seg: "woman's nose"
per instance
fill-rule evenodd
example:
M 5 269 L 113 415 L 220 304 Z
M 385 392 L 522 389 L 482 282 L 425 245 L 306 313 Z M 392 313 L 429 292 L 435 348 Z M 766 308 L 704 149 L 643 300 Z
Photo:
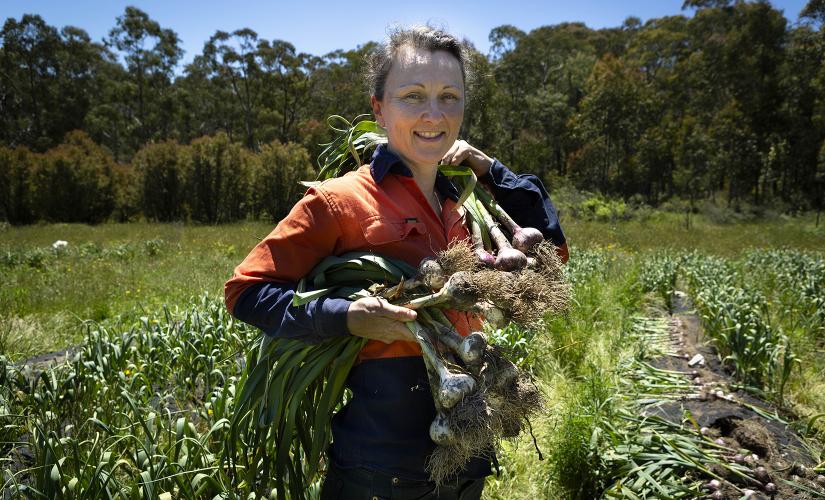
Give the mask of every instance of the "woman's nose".
M 444 114 L 444 110 L 442 109 L 441 102 L 436 98 L 432 99 L 429 99 L 422 118 L 432 121 L 437 121 L 443 118 Z

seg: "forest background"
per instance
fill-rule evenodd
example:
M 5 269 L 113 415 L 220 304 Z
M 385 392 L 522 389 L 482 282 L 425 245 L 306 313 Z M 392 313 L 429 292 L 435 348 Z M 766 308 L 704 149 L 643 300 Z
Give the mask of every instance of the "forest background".
M 473 73 L 462 137 L 517 170 L 536 173 L 579 216 L 613 220 L 644 213 L 650 207 L 693 212 L 702 211 L 723 220 L 823 209 L 825 195 L 825 0 L 810 0 L 796 20 L 789 20 L 767 1 L 687 0 L 682 9 L 696 9 L 692 17 L 677 15 L 641 21 L 631 16 L 618 28 L 592 29 L 581 23 L 562 23 L 525 32 L 506 24 L 490 31 L 490 53 L 471 52 Z M 370 110 L 362 76 L 364 56 L 375 47 L 375 42 L 318 56 L 299 52 L 286 40 L 266 40 L 250 29 L 215 33 L 182 72 L 175 72 L 182 55 L 178 35 L 136 7 L 127 7 L 102 43 L 93 41 L 82 28 L 49 26 L 38 14 L 6 19 L 0 34 L 0 219 L 10 223 L 131 221 L 135 220 L 216 222 L 283 217 L 302 190 L 296 181 L 314 178 L 314 159 L 332 136 L 326 117 L 335 114 L 351 119 Z

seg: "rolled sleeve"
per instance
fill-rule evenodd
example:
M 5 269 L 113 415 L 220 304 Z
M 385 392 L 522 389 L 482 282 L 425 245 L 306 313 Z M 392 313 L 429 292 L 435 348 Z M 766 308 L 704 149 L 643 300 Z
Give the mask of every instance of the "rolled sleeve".
M 339 336 L 346 336 L 350 334 L 347 324 L 347 314 L 351 301 L 341 298 L 322 298 L 314 300 L 311 304 L 314 303 L 315 315 L 316 331 L 321 332 L 324 337 Z

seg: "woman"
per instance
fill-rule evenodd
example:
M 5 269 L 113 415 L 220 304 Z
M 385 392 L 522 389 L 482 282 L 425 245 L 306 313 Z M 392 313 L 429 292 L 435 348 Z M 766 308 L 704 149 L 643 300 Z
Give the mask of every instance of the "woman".
M 426 26 L 396 31 L 370 61 L 369 79 L 372 109 L 379 124 L 387 130 L 388 143 L 378 147 L 370 163 L 347 175 L 310 189 L 272 233 L 252 250 L 226 285 L 226 305 L 237 318 L 261 328 L 266 334 L 315 342 L 337 335 L 355 335 L 369 339 L 347 381 L 353 396 L 333 420 L 329 468 L 322 492 L 322 498 L 480 498 L 485 476 L 490 473 L 490 456 L 471 459 L 457 479 L 440 488 L 437 495 L 425 469 L 426 459 L 435 447 L 427 434 L 435 413 L 420 349 L 404 323 L 416 318 L 416 312 L 373 297 L 352 301 L 338 298 L 321 298 L 301 307 L 290 306 L 297 281 L 326 256 L 364 249 L 414 264 L 446 248 L 451 241 L 470 237 L 454 185 L 436 169 L 439 163 L 469 165 L 519 224 L 538 228 L 566 254 L 565 241 L 546 191 L 535 176 L 517 176 L 475 147 L 457 139 L 464 112 L 466 70 L 464 48 L 454 36 Z M 477 318 L 451 311 L 448 316 L 463 336 L 479 326 Z

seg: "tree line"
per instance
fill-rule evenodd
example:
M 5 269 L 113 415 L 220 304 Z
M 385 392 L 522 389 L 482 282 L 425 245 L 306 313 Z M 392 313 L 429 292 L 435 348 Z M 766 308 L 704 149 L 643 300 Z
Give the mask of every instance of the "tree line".
M 222 132 L 196 139 L 186 146 L 171 140 L 149 143 L 139 150 L 128 165 L 118 163 L 107 149 L 95 143 L 84 131 L 68 132 L 63 143 L 43 153 L 35 153 L 24 147 L 14 148 L 0 147 L 0 165 L 4 165 L 3 180 L 3 197 L 0 201 L 0 211 L 13 225 L 46 221 L 98 223 L 106 220 L 129 221 L 141 216 L 158 221 L 188 220 L 205 223 L 222 223 L 248 218 L 279 218 L 288 212 L 301 190 L 299 182 L 314 177 L 307 149 L 296 143 L 283 144 L 276 140 L 261 146 L 257 152 L 251 152 Z
M 127 7 L 103 41 L 93 41 L 80 27 L 52 27 L 35 14 L 5 20 L 0 39 L 0 218 L 15 223 L 49 220 L 95 221 L 139 217 L 161 220 L 229 221 L 247 217 L 282 217 L 300 191 L 294 180 L 312 178 L 312 160 L 332 135 L 325 118 L 336 113 L 349 118 L 371 111 L 361 76 L 364 56 L 376 46 L 372 43 L 319 56 L 302 53 L 286 40 L 266 40 L 250 29 L 216 32 L 189 64 L 176 73 L 182 54 L 178 35 L 135 7 Z M 507 24 L 491 30 L 489 55 L 471 48 L 472 79 L 462 136 L 518 171 L 535 172 L 552 187 L 561 184 L 654 205 L 676 198 L 692 201 L 710 198 L 733 207 L 749 204 L 801 210 L 822 208 L 825 177 L 825 0 L 811 0 L 793 23 L 766 1 L 687 0 L 683 8 L 695 10 L 692 17 L 677 15 L 642 21 L 630 17 L 619 27 L 594 30 L 580 23 L 562 23 L 525 32 Z

